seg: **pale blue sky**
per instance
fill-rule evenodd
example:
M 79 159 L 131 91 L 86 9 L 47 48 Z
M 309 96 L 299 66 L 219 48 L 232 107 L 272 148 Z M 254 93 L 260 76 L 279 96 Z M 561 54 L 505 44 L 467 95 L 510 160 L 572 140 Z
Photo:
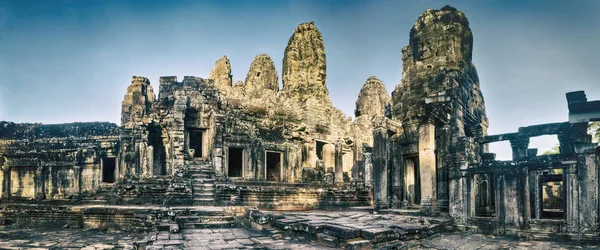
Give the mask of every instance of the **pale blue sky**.
M 469 19 L 474 36 L 474 62 L 478 70 L 490 124 L 489 134 L 517 131 L 519 126 L 567 120 L 565 92 L 585 89 L 589 99 L 600 99 L 600 46 L 600 1 L 438 1 L 434 0 L 408 1 L 377 0 L 369 1 L 310 1 L 306 0 L 288 1 L 128 1 L 98 0 L 20 1 L 0 0 L 0 121 L 57 123 L 79 121 L 120 121 L 120 105 L 132 75 L 147 76 L 157 91 L 159 76 L 176 75 L 181 79 L 186 75 L 207 77 L 216 60 L 225 54 L 231 59 L 234 80 L 243 80 L 254 56 L 261 53 L 270 54 L 280 74 L 284 49 L 296 25 L 313 20 L 323 35 L 327 57 L 327 83 L 333 103 L 348 115 L 352 115 L 359 89 L 369 76 L 375 75 L 383 81 L 390 92 L 401 79 L 401 48 L 408 44 L 409 31 L 417 17 L 428 8 L 439 9 L 447 3 L 464 12 Z M 510 148 L 506 145 L 491 147 L 503 158 L 510 158 Z M 547 139 L 533 140 L 531 147 L 549 148 L 554 141 Z

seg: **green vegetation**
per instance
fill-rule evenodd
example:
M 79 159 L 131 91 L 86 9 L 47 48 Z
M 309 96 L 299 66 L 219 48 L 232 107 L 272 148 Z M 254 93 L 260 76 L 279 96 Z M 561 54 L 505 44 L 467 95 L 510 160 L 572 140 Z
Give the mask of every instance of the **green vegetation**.
M 596 143 L 600 143 L 600 122 L 590 122 L 588 126 L 588 133 L 592 135 L 592 142 Z
M 547 155 L 558 154 L 560 153 L 559 148 L 559 144 L 555 144 L 557 145 L 554 145 L 551 149 L 547 150 L 546 151 L 541 154 L 543 155 Z

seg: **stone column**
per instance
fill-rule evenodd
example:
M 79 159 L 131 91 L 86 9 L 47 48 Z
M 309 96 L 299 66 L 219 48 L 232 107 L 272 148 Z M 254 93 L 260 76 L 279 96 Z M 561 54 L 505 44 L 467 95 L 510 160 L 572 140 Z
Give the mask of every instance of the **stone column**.
M 437 184 L 436 181 L 436 168 L 435 143 L 435 127 L 430 121 L 419 125 L 419 141 L 418 145 L 419 153 L 419 165 L 421 185 L 421 199 L 422 211 L 428 214 L 437 210 L 436 189 Z
M 10 186 L 11 179 L 10 172 L 10 168 L 7 166 L 6 168 L 2 168 L 2 171 L 4 176 L 2 186 L 3 184 L 2 195 L 2 199 L 9 199 L 11 194 L 11 189 L 10 191 L 11 184 Z
M 527 150 L 529 143 L 529 137 L 522 135 L 519 136 L 510 140 L 511 147 L 512 149 L 513 161 L 517 161 L 527 156 Z
M 42 166 L 38 166 L 35 173 L 35 177 L 34 188 L 35 192 L 34 197 L 35 200 L 40 200 L 44 199 L 44 193 L 43 189 L 44 183 L 43 168 Z
M 391 178 L 392 186 L 392 194 L 394 197 L 394 207 L 400 207 L 403 199 L 404 174 L 404 166 L 402 150 L 401 144 L 399 141 L 399 137 L 395 135 L 391 139 L 391 150 L 390 154 L 392 162 L 392 168 L 391 172 L 392 180 Z
M 373 185 L 374 207 L 375 210 L 384 209 L 388 207 L 388 190 L 387 151 L 387 144 L 388 136 L 387 129 L 382 126 L 378 126 L 373 130 L 374 136 L 373 163 Z
M 54 196 L 56 193 L 55 187 L 53 179 L 54 179 L 53 171 L 53 167 L 49 165 L 48 170 L 47 176 L 48 186 L 48 190 L 49 196 L 46 197 L 46 199 L 50 199 L 50 200 L 54 199 Z
M 339 185 L 343 184 L 343 148 L 341 142 L 342 141 L 337 141 L 335 147 L 335 183 Z
M 81 166 L 73 166 L 74 174 L 74 183 L 76 190 L 77 194 L 80 194 L 81 192 Z
M 365 186 L 370 187 L 374 186 L 373 185 L 373 170 L 372 157 L 372 153 L 364 153 L 364 162 L 363 177 L 365 185 Z
M 11 184 L 10 185 L 11 179 L 10 172 L 10 168 L 7 157 L 1 156 L 0 157 L 0 169 L 3 173 L 3 179 L 2 186 L 3 184 L 2 193 L 2 199 L 9 199 L 10 197 L 11 192 L 10 188 Z

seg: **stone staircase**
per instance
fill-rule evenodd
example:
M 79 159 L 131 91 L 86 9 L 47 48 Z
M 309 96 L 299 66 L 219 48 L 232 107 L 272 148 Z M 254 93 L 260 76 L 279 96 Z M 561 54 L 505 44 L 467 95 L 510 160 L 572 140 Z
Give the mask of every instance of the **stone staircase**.
M 211 162 L 209 161 L 185 161 L 187 168 L 187 173 L 192 180 L 193 205 L 200 205 L 204 206 L 209 205 L 215 205 L 215 179 L 214 181 L 215 172 Z

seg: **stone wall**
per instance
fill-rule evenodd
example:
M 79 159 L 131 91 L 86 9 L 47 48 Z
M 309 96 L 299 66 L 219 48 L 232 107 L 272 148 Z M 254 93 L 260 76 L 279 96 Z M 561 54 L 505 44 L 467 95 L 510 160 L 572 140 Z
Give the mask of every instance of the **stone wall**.
M 0 153 L 6 158 L 0 178 L 3 184 L 2 189 L 3 198 L 26 199 L 62 199 L 71 198 L 86 192 L 94 191 L 101 186 L 102 178 L 102 159 L 110 157 L 117 158 L 117 154 L 120 130 L 115 124 L 105 123 L 77 123 L 52 125 L 30 124 L 17 124 L 3 122 L 0 128 Z M 119 165 L 114 165 L 115 171 Z

